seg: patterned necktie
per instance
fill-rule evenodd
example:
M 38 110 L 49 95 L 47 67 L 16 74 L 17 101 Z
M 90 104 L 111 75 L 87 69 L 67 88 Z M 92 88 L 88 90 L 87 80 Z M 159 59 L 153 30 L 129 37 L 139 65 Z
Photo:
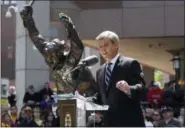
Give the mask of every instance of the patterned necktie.
M 110 83 L 111 73 L 111 64 L 113 63 L 108 63 L 106 68 L 105 79 L 105 83 L 106 87 L 105 85 L 107 91 L 108 88 Z

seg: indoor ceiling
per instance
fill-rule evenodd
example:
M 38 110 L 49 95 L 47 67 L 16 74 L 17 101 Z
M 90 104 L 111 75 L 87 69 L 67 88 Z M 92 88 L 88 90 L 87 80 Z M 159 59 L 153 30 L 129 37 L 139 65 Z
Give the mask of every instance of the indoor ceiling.
M 82 10 L 95 9 L 111 9 L 120 8 L 124 7 L 122 5 L 122 1 L 115 1 L 111 0 L 113 1 L 97 0 L 72 0 L 71 2 L 73 2 L 71 3 L 75 5 L 72 7 L 76 6 L 80 9 Z M 51 8 L 58 8 L 63 7 L 63 5 L 64 3 L 60 1 L 52 1 L 50 2 Z M 69 1 L 69 4 L 66 5 L 70 6 L 70 3 Z
M 173 56 L 169 53 L 166 51 L 169 50 L 184 48 L 184 37 L 167 37 L 165 38 L 125 38 L 120 40 L 120 53 L 125 56 L 131 57 L 136 59 L 139 61 L 144 65 L 149 66 L 153 68 L 158 69 L 167 73 L 174 75 L 173 64 L 170 60 L 171 60 Z M 97 48 L 98 44 L 97 41 L 93 40 L 83 40 L 83 43 L 88 46 L 93 48 Z
M 83 10 L 92 9 L 111 9 L 116 8 L 120 8 L 124 7 L 122 5 L 122 1 L 103 1 L 99 0 L 101 1 L 93 0 L 95 1 L 89 0 L 82 0 L 84 1 L 77 0 L 79 1 L 74 1 L 75 4 Z

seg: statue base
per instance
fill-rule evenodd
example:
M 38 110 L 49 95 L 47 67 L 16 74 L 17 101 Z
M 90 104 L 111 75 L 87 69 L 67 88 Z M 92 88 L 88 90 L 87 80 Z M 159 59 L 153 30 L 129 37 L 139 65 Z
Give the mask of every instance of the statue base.
M 98 111 L 106 111 L 108 110 L 108 106 L 103 106 L 92 103 L 94 102 L 89 102 L 84 99 L 86 98 L 80 98 L 82 97 L 75 96 L 72 94 L 64 94 L 60 95 L 57 95 L 58 106 L 60 107 L 60 127 L 86 127 L 87 120 L 90 113 Z
M 65 95 L 60 95 L 56 96 L 58 97 L 58 104 L 60 108 L 60 127 L 85 127 L 86 125 L 86 114 L 85 105 L 85 101 L 84 101 L 80 99 L 79 99 L 73 95 L 71 94 L 63 94 Z

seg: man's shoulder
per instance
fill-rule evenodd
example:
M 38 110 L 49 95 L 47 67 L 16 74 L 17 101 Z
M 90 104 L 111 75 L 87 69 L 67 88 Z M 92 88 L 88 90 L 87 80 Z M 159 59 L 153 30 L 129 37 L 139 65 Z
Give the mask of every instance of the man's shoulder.
M 158 126 L 164 126 L 165 125 L 165 121 L 164 120 L 160 120 L 158 124 Z
M 171 123 L 175 125 L 180 126 L 180 122 L 176 119 L 172 119 Z
M 14 94 L 10 95 L 9 94 L 8 98 L 13 98 L 17 96 Z
M 133 64 L 139 64 L 139 62 L 135 59 L 130 57 L 120 56 L 119 58 L 119 62 L 121 66 L 129 65 L 127 66 L 129 66 Z
M 137 61 L 136 59 L 130 57 L 120 56 L 120 58 L 118 59 L 126 61 L 132 63 L 130 62 Z
M 30 95 L 28 91 L 24 94 L 26 95 Z
M 158 125 L 159 127 L 163 126 L 161 127 L 165 126 L 169 126 L 170 127 L 175 126 L 179 127 L 178 126 L 180 127 L 180 122 L 178 120 L 174 119 L 172 119 L 167 125 L 164 120 L 161 120 Z

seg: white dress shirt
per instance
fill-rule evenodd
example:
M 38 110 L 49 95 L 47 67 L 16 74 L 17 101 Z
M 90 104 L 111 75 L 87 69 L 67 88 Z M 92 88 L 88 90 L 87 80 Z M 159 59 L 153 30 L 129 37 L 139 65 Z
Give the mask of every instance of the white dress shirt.
M 112 72 L 116 62 L 120 54 L 119 53 L 109 62 L 113 63 L 111 65 L 111 72 Z M 109 63 L 108 61 L 107 63 Z M 106 66 L 106 68 L 107 68 L 107 67 Z

